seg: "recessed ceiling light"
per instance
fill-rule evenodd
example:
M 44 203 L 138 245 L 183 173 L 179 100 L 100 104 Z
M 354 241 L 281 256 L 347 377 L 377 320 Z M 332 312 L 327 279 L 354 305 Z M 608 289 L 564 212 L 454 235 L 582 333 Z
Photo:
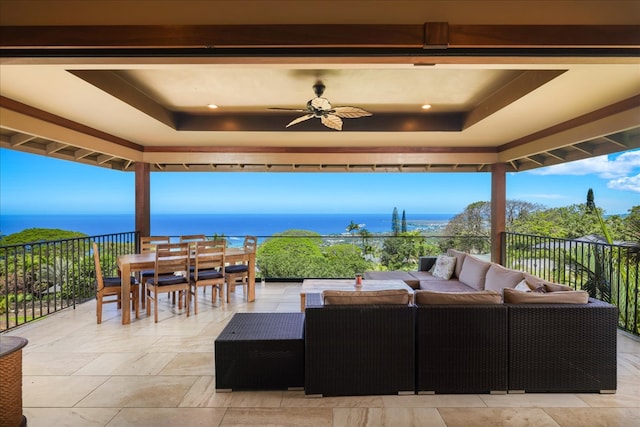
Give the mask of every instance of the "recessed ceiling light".
M 427 110 L 431 108 L 432 106 L 429 104 L 424 104 L 420 107 L 424 110 Z
M 215 104 L 209 104 L 206 106 L 210 109 L 216 109 L 219 107 Z

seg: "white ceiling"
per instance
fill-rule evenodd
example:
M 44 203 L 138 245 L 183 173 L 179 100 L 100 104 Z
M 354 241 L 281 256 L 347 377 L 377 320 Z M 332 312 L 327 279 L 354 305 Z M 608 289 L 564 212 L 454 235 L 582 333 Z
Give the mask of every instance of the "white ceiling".
M 259 170 L 284 170 L 303 166 L 313 171 L 336 166 L 350 171 L 359 166 L 379 170 L 486 170 L 489 164 L 506 161 L 514 171 L 639 147 L 640 101 L 640 59 L 636 56 L 589 55 L 582 56 L 430 56 L 426 53 L 419 56 L 384 56 L 270 57 L 221 55 L 213 56 L 106 56 L 14 57 L 5 54 L 0 60 L 0 143 L 3 147 L 130 171 L 136 161 L 151 163 L 156 170 L 232 170 L 244 167 Z M 443 21 L 492 22 L 566 22 L 540 12 L 539 2 L 427 2 L 341 1 L 344 13 L 340 20 L 330 9 L 338 3 L 329 1 L 314 15 L 309 2 L 127 2 L 127 14 L 119 3 L 108 3 L 120 12 L 98 7 L 106 2 L 92 1 L 29 2 L 40 12 L 25 18 L 24 2 L 3 2 L 2 25 L 77 24 L 146 23 L 168 23 L 169 4 L 189 5 L 192 9 L 174 14 L 179 23 L 199 23 L 197 9 L 226 10 L 226 21 L 214 17 L 207 22 L 240 23 L 313 23 L 312 16 L 354 23 L 373 22 Z M 357 106 L 373 113 L 372 117 L 346 119 L 341 133 L 311 122 L 285 129 L 286 124 L 302 113 L 274 111 L 269 107 L 302 108 L 314 96 L 312 86 L 319 78 L 327 86 L 324 95 L 335 106 Z M 555 8 L 578 23 L 593 24 L 600 15 L 616 24 L 636 21 L 618 9 L 629 7 L 625 2 L 557 2 Z M 285 17 L 264 11 L 265 3 L 287 8 L 292 14 Z M 464 123 L 457 129 L 436 128 L 457 114 Z M 81 8 L 86 15 L 64 15 L 62 6 Z M 142 17 L 143 5 L 159 5 L 155 14 Z M 241 4 L 264 12 L 240 16 Z M 371 5 L 371 15 L 357 14 L 365 4 Z M 498 18 L 490 12 L 501 6 L 505 14 Z M 591 10 L 585 12 L 577 3 L 589 3 Z M 216 111 L 206 108 L 209 102 L 220 106 Z M 419 109 L 425 102 L 434 106 L 428 110 Z M 618 10 L 606 8 L 615 3 Z

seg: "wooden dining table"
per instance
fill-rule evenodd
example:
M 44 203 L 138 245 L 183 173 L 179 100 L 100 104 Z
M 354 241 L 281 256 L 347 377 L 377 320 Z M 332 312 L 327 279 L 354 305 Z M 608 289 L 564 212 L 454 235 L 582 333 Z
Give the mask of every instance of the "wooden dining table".
M 121 277 L 122 308 L 130 306 L 130 277 L 132 273 L 148 270 L 153 270 L 155 266 L 155 252 L 148 252 L 137 254 L 126 254 L 118 257 L 117 262 Z M 247 300 L 251 302 L 255 301 L 255 252 L 248 253 L 242 248 L 227 248 L 225 251 L 225 262 L 232 264 L 242 261 L 248 260 L 248 283 Z M 130 324 L 131 320 L 131 311 L 123 308 L 122 313 L 122 324 Z

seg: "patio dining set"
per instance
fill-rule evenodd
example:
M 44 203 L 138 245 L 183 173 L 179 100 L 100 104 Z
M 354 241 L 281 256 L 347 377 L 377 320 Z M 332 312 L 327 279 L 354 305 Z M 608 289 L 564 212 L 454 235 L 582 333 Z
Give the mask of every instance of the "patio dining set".
M 211 287 L 211 299 L 214 304 L 217 297 L 229 302 L 230 295 L 238 285 L 242 286 L 248 302 L 255 301 L 255 255 L 257 240 L 256 236 L 245 236 L 242 248 L 228 248 L 225 239 L 209 239 L 204 235 L 182 235 L 178 242 L 171 242 L 170 236 L 146 236 L 140 238 L 140 253 L 122 255 L 118 257 L 118 277 L 103 277 L 98 246 L 95 242 L 93 248 L 97 286 L 97 324 L 102 322 L 102 304 L 114 302 L 123 307 L 131 307 L 138 319 L 140 308 L 146 308 L 146 314 L 150 317 L 152 305 L 154 310 L 154 321 L 158 323 L 158 296 L 163 293 L 170 295 L 174 304 L 177 302 L 179 311 L 183 309 L 183 302 L 188 317 L 192 299 L 194 304 L 194 313 L 198 314 L 198 300 L 195 296 L 199 287 L 205 292 L 207 287 Z M 128 324 L 131 320 L 131 310 L 122 309 L 122 324 Z M 226 285 L 226 296 L 224 291 Z

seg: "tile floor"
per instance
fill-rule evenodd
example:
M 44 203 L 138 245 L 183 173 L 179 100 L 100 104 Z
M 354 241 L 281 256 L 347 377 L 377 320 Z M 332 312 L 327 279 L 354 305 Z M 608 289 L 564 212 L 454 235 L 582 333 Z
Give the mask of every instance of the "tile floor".
M 214 380 L 213 341 L 235 312 L 289 312 L 299 310 L 299 283 L 269 283 L 257 287 L 256 303 L 245 303 L 240 287 L 229 304 L 214 305 L 200 294 L 199 314 L 188 318 L 169 304 L 168 300 L 161 301 L 158 324 L 145 315 L 126 326 L 121 325 L 119 312 L 113 303 L 106 305 L 101 326 L 95 323 L 95 302 L 89 302 L 9 332 L 30 341 L 23 351 L 23 410 L 30 427 L 49 426 L 267 426 L 572 426 L 640 426 L 640 342 L 622 333 L 618 337 L 618 391 L 614 395 L 584 394 L 441 395 L 375 396 L 327 398 L 306 398 L 303 391 L 279 391 L 216 393 Z

